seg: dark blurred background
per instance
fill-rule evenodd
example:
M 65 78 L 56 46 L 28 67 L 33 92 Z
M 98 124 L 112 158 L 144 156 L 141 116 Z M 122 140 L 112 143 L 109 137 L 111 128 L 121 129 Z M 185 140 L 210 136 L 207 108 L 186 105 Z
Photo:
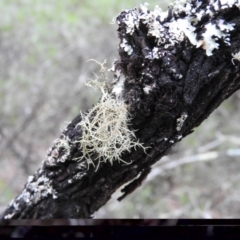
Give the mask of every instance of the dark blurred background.
M 109 23 L 123 10 L 132 8 L 144 3 L 139 0 L 80 0 L 0 0 L 0 7 L 0 156 L 0 213 L 9 201 L 21 192 L 28 176 L 37 170 L 45 156 L 47 149 L 51 146 L 54 139 L 58 138 L 62 130 L 80 111 L 84 111 L 91 107 L 98 99 L 100 95 L 93 90 L 85 86 L 85 81 L 99 71 L 99 66 L 93 62 L 85 62 L 90 59 L 95 59 L 100 62 L 107 60 L 107 68 L 111 67 L 113 61 L 118 58 L 118 47 L 117 26 Z M 176 145 L 168 156 L 163 158 L 153 169 L 143 186 L 127 197 L 120 203 L 115 199 L 121 195 L 118 190 L 109 202 L 95 214 L 96 218 L 227 218 L 240 217 L 240 128 L 239 124 L 240 116 L 240 92 L 238 91 L 220 107 L 192 134 Z M 161 1 L 151 0 L 148 8 L 153 9 L 156 4 L 166 10 L 170 1 Z

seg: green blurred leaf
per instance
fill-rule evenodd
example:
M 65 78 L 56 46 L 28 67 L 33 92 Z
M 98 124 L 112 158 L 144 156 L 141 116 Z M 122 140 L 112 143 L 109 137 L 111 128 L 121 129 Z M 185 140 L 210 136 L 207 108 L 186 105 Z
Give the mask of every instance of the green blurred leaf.
M 0 192 L 4 194 L 1 194 L 0 203 L 4 203 L 10 201 L 13 197 L 14 199 L 15 194 L 9 187 L 3 179 L 0 179 Z

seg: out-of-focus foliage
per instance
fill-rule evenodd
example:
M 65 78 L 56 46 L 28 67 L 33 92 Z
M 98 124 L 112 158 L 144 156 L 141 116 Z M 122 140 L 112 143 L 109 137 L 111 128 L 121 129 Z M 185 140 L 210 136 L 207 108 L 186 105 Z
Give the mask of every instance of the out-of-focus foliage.
M 98 99 L 100 95 L 84 85 L 86 79 L 94 77 L 93 72 L 98 73 L 99 66 L 92 62 L 85 62 L 90 59 L 95 59 L 102 63 L 107 58 L 108 68 L 118 55 L 117 50 L 118 42 L 116 25 L 110 24 L 111 20 L 123 9 L 129 9 L 144 3 L 139 0 L 61 0 L 0 0 L 0 7 L 0 153 L 0 205 L 4 206 L 10 200 L 20 192 L 28 176 L 37 170 L 53 140 L 58 137 L 62 128 L 80 112 L 90 108 Z M 174 148 L 170 156 L 163 159 L 149 177 L 147 182 L 133 194 L 128 197 L 119 204 L 116 200 L 120 193 L 116 193 L 111 201 L 97 213 L 96 217 L 108 218 L 155 217 L 238 217 L 240 213 L 239 200 L 240 164 L 236 149 L 240 148 L 240 141 L 239 136 L 240 128 L 238 123 L 240 106 L 239 101 L 240 96 L 237 92 L 232 98 L 227 101 L 201 126 Z M 151 9 L 157 4 L 166 9 L 169 1 L 159 1 L 154 0 L 149 1 Z M 197 160 L 202 153 L 209 161 L 204 162 Z M 232 156 L 227 155 L 230 149 L 235 149 Z M 218 155 L 214 158 L 209 151 L 215 151 Z M 189 164 L 183 164 L 190 159 L 194 159 Z

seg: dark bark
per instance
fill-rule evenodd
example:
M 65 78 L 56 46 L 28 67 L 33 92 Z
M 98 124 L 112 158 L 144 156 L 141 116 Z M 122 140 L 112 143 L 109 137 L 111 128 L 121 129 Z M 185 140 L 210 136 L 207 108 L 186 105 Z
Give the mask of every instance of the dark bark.
M 112 165 L 108 163 L 101 163 L 97 172 L 93 166 L 88 167 L 86 161 L 77 162 L 74 159 L 82 155 L 79 143 L 72 143 L 81 137 L 81 128 L 76 126 L 81 120 L 81 115 L 77 116 L 67 127 L 61 136 L 68 136 L 71 142 L 69 154 L 65 160 L 59 161 L 64 153 L 64 149 L 51 160 L 56 162 L 51 165 L 47 159 L 43 161 L 42 167 L 29 179 L 21 195 L 12 202 L 2 215 L 2 219 L 12 219 L 35 218 L 47 219 L 52 218 L 89 218 L 110 199 L 112 194 L 125 183 L 132 182 L 122 189 L 123 195 L 119 200 L 135 190 L 147 176 L 153 164 L 159 160 L 170 151 L 171 147 L 192 132 L 194 128 L 198 126 L 227 98 L 240 88 L 240 75 L 239 70 L 240 64 L 237 59 L 233 60 L 232 55 L 240 51 L 240 13 L 239 8 L 234 5 L 222 6 L 220 1 L 203 1 L 199 6 L 197 1 L 192 1 L 191 6 L 198 14 L 203 10 L 201 19 L 194 25 L 197 41 L 202 40 L 206 24 L 211 23 L 225 35 L 229 34 L 229 45 L 224 37 L 219 37 L 214 40 L 220 47 L 212 50 L 213 55 L 207 54 L 206 42 L 201 45 L 192 44 L 187 36 L 181 41 L 170 44 L 171 36 L 167 39 L 168 29 L 165 25 L 165 29 L 162 33 L 166 36 L 164 44 L 157 44 L 157 38 L 149 33 L 148 25 L 141 20 L 138 28 L 135 27 L 132 33 L 128 32 L 128 26 L 124 20 L 129 11 L 123 11 L 117 18 L 119 38 L 121 45 L 126 40 L 127 44 L 131 46 L 132 52 L 130 53 L 120 45 L 119 52 L 120 57 L 115 66 L 125 78 L 124 83 L 123 97 L 132 118 L 129 128 L 136 131 L 136 138 L 147 147 L 146 154 L 142 148 L 133 149 L 129 152 L 125 152 L 122 158 L 125 162 L 133 162 L 128 165 L 117 162 Z M 162 25 L 180 19 L 195 15 L 187 11 L 169 8 L 168 15 L 160 21 L 158 16 L 153 17 Z M 228 32 L 221 29 L 219 22 L 234 24 L 234 29 Z M 159 57 L 150 56 L 155 46 Z M 48 156 L 54 156 L 54 147 L 49 152 Z M 134 9 L 140 15 L 145 11 Z M 214 8 L 212 2 L 217 4 Z

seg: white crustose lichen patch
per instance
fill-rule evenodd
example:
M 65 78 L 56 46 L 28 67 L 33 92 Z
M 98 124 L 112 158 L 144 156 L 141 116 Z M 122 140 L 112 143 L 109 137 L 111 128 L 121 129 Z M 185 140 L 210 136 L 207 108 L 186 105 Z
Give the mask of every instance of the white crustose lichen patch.
M 147 36 L 156 38 L 157 46 L 162 46 L 167 49 L 182 41 L 186 38 L 197 48 L 202 47 L 206 52 L 206 56 L 211 56 L 214 50 L 219 48 L 219 44 L 217 41 L 221 39 L 225 44 L 230 45 L 230 32 L 234 29 L 235 25 L 232 23 L 227 23 L 222 19 L 214 19 L 213 23 L 210 18 L 213 18 L 218 11 L 235 6 L 239 8 L 240 6 L 240 0 L 210 0 L 206 9 L 201 9 L 201 7 L 204 3 L 204 1 L 196 0 L 197 1 L 189 0 L 179 0 L 174 3 L 172 7 L 172 13 L 170 17 L 167 10 L 165 13 L 159 6 L 156 6 L 152 12 L 148 8 L 148 4 L 146 3 L 135 9 L 124 11 L 125 15 L 123 21 L 126 25 L 126 33 L 132 35 L 139 27 L 141 23 L 146 25 L 148 30 Z M 201 26 L 202 31 L 196 32 L 196 25 L 207 15 L 211 20 Z M 132 48 L 124 38 L 123 41 L 120 45 L 129 55 L 132 53 Z M 161 51 L 158 50 L 158 47 L 153 47 L 151 56 L 157 59 L 161 57 Z M 121 23 L 118 20 L 117 23 Z
M 116 95 L 115 96 L 119 99 L 123 98 L 122 97 L 123 90 L 124 86 L 124 82 L 125 80 L 123 76 L 119 77 L 118 75 L 118 80 L 114 86 L 112 90 L 112 93 Z M 118 70 L 117 73 L 119 72 Z
M 219 45 L 213 37 L 213 36 L 219 38 L 217 39 L 223 38 L 225 43 L 228 45 L 230 45 L 229 36 L 228 32 L 234 29 L 233 24 L 224 24 L 224 20 L 220 20 L 218 25 L 217 25 L 210 23 L 206 24 L 205 27 L 206 31 L 202 34 L 203 40 L 198 41 L 197 46 L 202 46 L 206 51 L 206 55 L 208 56 L 212 55 L 212 51 L 219 48 Z M 224 30 L 225 32 L 225 33 L 223 32 Z
M 232 54 L 233 60 L 232 58 L 232 62 L 235 66 L 234 60 L 240 61 L 240 51 L 234 54 Z
M 54 143 L 55 149 L 52 150 L 51 154 L 52 155 L 48 157 L 48 161 L 51 162 L 55 161 L 53 160 L 56 159 L 58 160 L 56 161 L 65 162 L 67 158 L 70 154 L 71 145 L 70 147 L 71 142 L 69 138 L 65 135 L 62 134 L 61 138 L 55 140 Z M 62 153 L 60 158 L 58 158 L 58 156 L 60 151 L 63 151 L 63 155 Z
M 143 89 L 146 94 L 150 94 L 149 93 L 152 89 L 152 87 L 151 86 L 147 86 L 143 88 Z
M 133 51 L 132 47 L 128 44 L 126 39 L 123 39 L 123 41 L 120 45 L 120 47 L 124 49 L 124 51 L 128 53 L 128 55 L 132 55 L 131 54 Z
M 179 131 L 182 129 L 184 123 L 188 116 L 186 113 L 182 113 L 180 117 L 180 118 L 177 119 L 177 125 L 176 130 Z
M 5 220 L 10 219 L 14 216 L 15 213 L 14 212 L 11 214 L 9 214 L 5 216 L 4 217 Z
M 11 219 L 15 214 L 15 212 L 19 211 L 19 204 L 22 201 L 29 205 L 34 205 L 36 204 L 40 201 L 49 196 L 52 196 L 53 200 L 57 198 L 56 191 L 53 189 L 51 181 L 48 177 L 44 176 L 42 176 L 35 180 L 33 176 L 29 176 L 29 177 L 26 184 L 24 189 L 20 195 L 14 200 L 13 200 L 9 203 L 9 207 L 13 207 L 14 208 L 14 212 L 5 216 L 5 219 Z

